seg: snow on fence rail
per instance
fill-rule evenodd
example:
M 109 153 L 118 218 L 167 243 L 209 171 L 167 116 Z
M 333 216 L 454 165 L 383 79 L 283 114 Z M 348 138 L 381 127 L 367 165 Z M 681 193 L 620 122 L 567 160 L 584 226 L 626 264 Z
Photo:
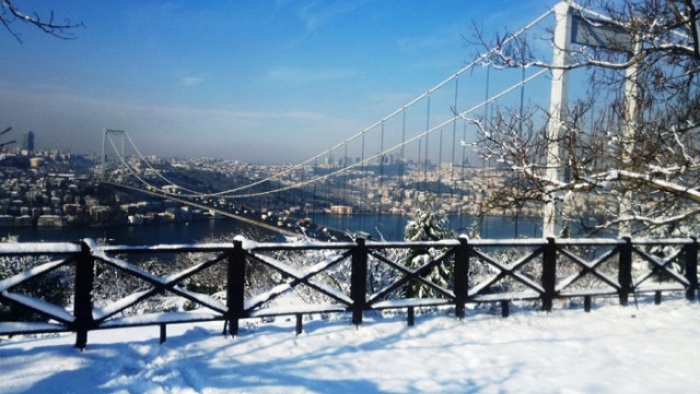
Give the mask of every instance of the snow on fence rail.
M 541 303 L 542 310 L 551 311 L 556 299 L 584 298 L 584 310 L 590 311 L 592 297 L 616 296 L 624 306 L 639 292 L 653 292 L 658 303 L 663 292 L 682 292 L 688 300 L 696 300 L 698 287 L 698 244 L 696 238 L 647 240 L 617 239 L 553 239 L 469 240 L 465 238 L 432 242 L 375 242 L 358 239 L 354 242 L 257 243 L 238 236 L 230 243 L 129 246 L 101 245 L 89 239 L 76 243 L 0 243 L 0 264 L 17 266 L 17 257 L 45 259 L 0 280 L 1 335 L 65 332 L 76 332 L 76 347 L 86 348 L 88 331 L 103 329 L 145 325 L 160 325 L 161 341 L 166 341 L 166 324 L 211 321 L 224 321 L 224 334 L 237 335 L 241 319 L 295 315 L 297 333 L 302 331 L 303 315 L 350 312 L 353 324 L 361 325 L 364 312 L 388 309 L 407 309 L 408 324 L 413 325 L 415 308 L 452 306 L 456 317 L 464 318 L 467 304 L 500 303 L 502 316 L 508 316 L 510 303 L 524 301 Z M 70 293 L 69 305 L 58 305 L 36 295 L 37 284 L 62 287 Z M 422 286 L 424 296 L 419 298 L 407 295 L 407 286 Z M 58 283 L 42 283 L 41 278 L 60 271 Z M 11 321 L 17 310 L 33 314 L 21 321 Z M 406 262 L 409 256 L 421 256 L 419 265 L 408 268 Z M 144 312 L 143 303 L 158 300 L 156 309 Z M 169 256 L 165 263 L 153 264 L 154 256 Z M 178 263 L 177 257 L 186 256 L 187 264 Z M 162 300 L 180 300 L 175 305 Z

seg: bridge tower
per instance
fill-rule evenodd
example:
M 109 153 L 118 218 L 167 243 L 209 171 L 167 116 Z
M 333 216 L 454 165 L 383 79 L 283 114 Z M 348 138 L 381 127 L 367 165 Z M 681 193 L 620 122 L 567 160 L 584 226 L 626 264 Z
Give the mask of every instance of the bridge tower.
M 548 126 L 547 177 L 555 184 L 561 181 L 567 182 L 568 178 L 563 180 L 561 168 L 565 167 L 566 159 L 560 155 L 559 137 L 564 128 L 564 122 L 567 112 L 568 90 L 568 72 L 566 68 L 572 43 L 593 48 L 603 48 L 609 51 L 626 52 L 631 59 L 641 54 L 641 39 L 621 29 L 609 17 L 586 11 L 582 8 L 564 0 L 554 7 L 556 22 L 554 33 L 554 51 L 552 61 L 552 76 L 549 112 L 551 116 Z M 634 125 L 640 116 L 639 101 L 638 62 L 633 62 L 626 68 L 625 88 L 625 96 L 627 104 L 626 125 L 623 133 L 625 144 L 622 154 L 623 165 L 630 162 L 635 134 Z M 558 236 L 562 228 L 561 214 L 557 212 L 564 208 L 559 196 L 554 195 L 545 206 L 543 214 L 543 233 L 545 237 Z M 620 218 L 625 219 L 630 217 L 632 209 L 631 205 L 632 191 L 627 191 L 622 197 L 619 208 Z M 623 237 L 632 234 L 629 225 L 624 219 L 619 227 L 619 235 Z M 584 12 L 591 14 L 590 22 L 578 15 Z M 572 13 L 572 8 L 577 11 L 576 17 Z
M 548 124 L 547 135 L 547 177 L 557 184 L 561 179 L 560 167 L 562 160 L 560 156 L 560 136 L 566 116 L 568 97 L 568 71 L 564 69 L 567 64 L 571 39 L 572 17 L 569 4 L 561 1 L 554 9 L 556 20 L 554 35 L 554 48 L 549 112 L 551 116 Z M 561 216 L 557 211 L 562 208 L 557 196 L 550 196 L 550 201 L 545 204 L 543 215 L 543 237 L 557 236 L 561 229 Z
M 115 150 L 115 153 L 120 154 L 120 156 L 123 160 L 125 157 L 126 141 L 126 132 L 123 130 L 116 130 L 104 128 L 102 148 L 101 164 L 100 175 L 100 179 L 105 180 L 106 159 L 106 145 L 108 134 L 115 134 L 121 136 L 120 153 L 116 152 L 117 148 L 110 139 L 110 142 Z

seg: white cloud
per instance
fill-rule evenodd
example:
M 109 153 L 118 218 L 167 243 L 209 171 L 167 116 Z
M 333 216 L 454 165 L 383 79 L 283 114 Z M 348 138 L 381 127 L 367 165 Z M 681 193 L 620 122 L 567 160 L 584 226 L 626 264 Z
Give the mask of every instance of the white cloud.
M 192 76 L 188 76 L 181 79 L 181 85 L 188 86 L 193 86 L 201 84 L 204 80 L 203 78 L 199 77 Z
M 325 25 L 332 23 L 335 19 L 352 12 L 363 5 L 361 2 L 337 2 L 331 2 L 309 3 L 302 6 L 296 12 L 298 18 L 305 24 L 307 31 L 312 32 Z
M 281 83 L 301 84 L 314 82 L 345 79 L 352 78 L 358 75 L 356 71 L 342 69 L 320 70 L 308 70 L 295 68 L 281 67 L 279 68 L 271 69 L 266 72 L 263 78 L 266 81 Z

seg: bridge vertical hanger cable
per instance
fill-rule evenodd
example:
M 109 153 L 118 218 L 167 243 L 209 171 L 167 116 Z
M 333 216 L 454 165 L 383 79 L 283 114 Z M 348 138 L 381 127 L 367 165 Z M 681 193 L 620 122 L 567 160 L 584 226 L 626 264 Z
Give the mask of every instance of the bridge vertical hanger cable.
M 491 121 L 489 110 L 493 108 L 493 106 L 489 104 L 490 94 L 490 80 L 491 66 L 488 64 L 487 69 L 486 86 L 485 93 L 486 95 L 485 100 L 487 103 L 484 108 L 484 123 L 487 128 Z M 479 226 L 479 232 L 482 236 L 488 233 L 488 223 L 484 220 L 483 201 L 479 206 L 478 218 Z M 490 172 L 483 172 L 488 170 L 486 159 L 482 158 L 482 166 L 481 173 L 486 175 L 486 184 L 487 190 L 491 190 Z M 488 199 L 488 193 L 486 197 Z
M 457 125 L 457 119 L 455 119 L 452 124 L 452 155 L 451 160 L 452 164 L 451 171 L 451 178 L 452 184 L 450 192 L 450 199 L 453 200 L 457 185 L 455 176 L 456 160 L 456 147 L 457 141 L 456 137 Z M 459 113 L 458 108 L 458 96 L 459 78 L 456 78 L 455 81 L 454 101 L 453 108 L 453 113 Z
M 467 173 L 468 165 L 467 156 L 466 152 L 467 148 L 466 144 L 462 146 L 462 174 L 461 178 L 462 182 L 467 182 Z M 468 213 L 464 209 L 460 209 L 459 216 L 460 214 L 460 227 L 464 228 L 467 226 L 464 221 L 464 216 Z M 467 127 L 468 125 L 466 119 L 463 122 L 463 127 L 462 131 L 463 137 L 462 141 L 467 141 Z
M 466 119 L 464 119 L 463 122 L 462 137 L 462 141 L 466 142 L 462 146 L 462 152 L 461 163 L 462 167 L 461 172 L 461 181 L 467 183 L 467 130 L 468 124 Z M 460 228 L 466 228 L 465 220 L 465 216 L 468 212 L 463 211 L 465 210 L 460 210 L 459 216 Z M 487 69 L 487 82 L 488 80 L 488 67 Z M 488 82 L 486 88 L 488 91 Z M 485 105 L 487 108 L 488 104 Z
M 339 193 L 339 198 L 343 198 L 348 196 L 348 189 L 349 177 L 348 172 L 344 171 L 338 175 L 338 179 L 339 183 L 339 188 L 342 183 L 343 193 Z M 349 168 L 348 157 L 348 142 L 346 141 L 344 145 L 344 159 L 342 168 Z M 340 174 L 346 179 L 342 182 L 340 180 Z M 340 218 L 343 219 L 343 223 L 345 221 L 345 217 L 344 213 Z M 344 224 L 341 226 L 335 226 L 338 228 L 346 227 Z M 347 201 L 342 201 L 345 203 Z
M 421 183 L 424 181 L 423 176 L 422 166 L 423 162 L 422 153 L 422 138 L 423 136 L 421 134 L 421 138 L 417 140 L 418 148 L 418 153 L 417 168 L 416 166 L 417 173 L 416 175 L 418 179 L 418 182 Z
M 405 152 L 406 130 L 406 109 L 402 115 L 402 130 L 400 152 L 399 175 L 399 180 L 396 192 L 400 194 L 400 188 L 404 187 L 405 177 L 404 170 L 405 172 Z M 400 235 L 400 230 L 401 232 L 399 221 L 397 221 L 397 226 L 396 233 Z
M 402 181 L 404 180 L 405 162 L 405 152 L 406 130 L 406 112 L 403 113 L 402 126 L 402 137 L 400 151 L 400 157 L 401 161 L 400 170 L 400 176 Z
M 442 182 L 441 180 L 440 173 L 442 170 L 442 164 L 443 142 L 443 128 L 441 128 L 439 132 L 439 140 L 438 153 L 438 157 L 436 165 L 436 169 L 438 170 L 438 178 L 437 176 L 436 180 L 438 183 L 438 196 L 441 196 L 442 192 Z
M 317 203 L 317 182 L 314 182 L 313 185 L 312 199 L 311 218 L 313 223 L 316 223 Z M 318 176 L 318 162 L 314 160 L 313 171 L 313 176 L 314 178 Z
M 415 178 L 418 184 L 419 185 L 423 185 L 424 181 L 424 176 L 423 167 L 424 161 L 423 154 L 424 150 L 423 145 L 423 139 L 424 135 L 421 135 L 417 142 L 418 146 L 417 153 L 418 157 L 415 166 L 408 166 L 410 175 L 413 169 L 415 172 Z M 422 188 L 424 186 L 419 186 Z
M 325 197 L 324 206 L 328 205 L 329 209 L 332 204 L 331 191 L 330 189 L 331 185 L 330 181 L 330 177 L 325 177 Z M 324 168 L 324 172 L 326 171 L 330 174 L 331 169 L 334 164 L 332 155 L 329 149 L 326 166 L 325 164 Z M 328 218 L 326 221 L 326 225 L 328 225 Z
M 289 185 L 289 200 L 288 204 L 293 207 L 295 195 L 294 191 L 295 187 L 293 180 L 293 172 L 288 172 L 287 174 Z
M 519 111 L 518 138 L 522 140 L 523 136 L 524 114 L 524 107 L 525 87 L 525 83 L 521 84 L 520 95 Z M 517 204 L 515 208 L 516 210 L 514 220 L 514 231 L 513 238 L 517 238 L 519 231 L 519 225 L 520 215 L 522 214 L 521 207 Z M 523 65 L 521 68 L 521 81 L 524 81 L 526 76 L 526 69 Z
M 429 152 L 429 134 L 426 133 L 425 138 L 425 149 L 423 171 L 423 190 L 426 190 L 427 180 L 428 174 Z M 426 120 L 426 131 L 430 130 L 431 101 L 432 94 L 427 97 Z
M 299 205 L 300 213 L 305 214 L 306 210 L 305 203 L 305 189 L 306 185 L 304 182 L 305 178 L 305 174 L 306 168 L 302 166 L 300 173 L 301 186 L 299 188 L 299 200 L 300 198 Z
M 268 214 L 269 216 L 270 212 L 270 194 L 266 194 L 265 196 L 266 206 Z M 266 188 L 267 186 L 267 191 L 269 192 L 271 186 L 270 183 L 267 183 Z
M 384 182 L 384 169 L 385 161 L 386 157 L 384 153 L 384 144 L 385 128 L 385 124 L 386 123 L 382 122 L 381 127 L 380 152 L 381 154 L 379 158 L 379 177 L 378 188 L 380 191 L 378 198 L 379 198 L 379 209 L 375 210 L 379 217 L 379 223 L 383 223 L 382 217 L 384 213 L 383 204 L 383 193 L 385 185 Z
M 366 210 L 365 205 L 365 189 L 366 185 L 365 183 L 366 179 L 365 168 L 365 135 L 363 135 L 361 139 L 361 156 L 360 177 L 360 202 L 359 206 L 360 214 L 360 227 L 364 229 L 364 222 Z

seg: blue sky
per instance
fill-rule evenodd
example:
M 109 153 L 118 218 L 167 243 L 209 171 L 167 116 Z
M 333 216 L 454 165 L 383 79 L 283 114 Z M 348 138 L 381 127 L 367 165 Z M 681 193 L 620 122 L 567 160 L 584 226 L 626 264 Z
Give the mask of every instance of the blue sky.
M 143 154 L 170 156 L 210 156 L 254 162 L 296 162 L 320 152 L 378 120 L 457 71 L 475 52 L 463 39 L 472 35 L 472 20 L 491 32 L 514 30 L 545 12 L 552 1 L 507 1 L 423 0 L 311 1 L 275 0 L 217 2 L 205 1 L 159 1 L 103 2 L 72 0 L 58 2 L 17 0 L 15 4 L 25 11 L 46 15 L 52 8 L 58 17 L 84 22 L 85 27 L 74 30 L 76 40 L 60 40 L 18 23 L 11 25 L 23 37 L 21 44 L 5 31 L 0 31 L 1 63 L 0 84 L 0 128 L 12 126 L 15 139 L 28 130 L 34 130 L 38 148 L 57 148 L 79 152 L 100 152 L 103 128 L 127 130 Z

